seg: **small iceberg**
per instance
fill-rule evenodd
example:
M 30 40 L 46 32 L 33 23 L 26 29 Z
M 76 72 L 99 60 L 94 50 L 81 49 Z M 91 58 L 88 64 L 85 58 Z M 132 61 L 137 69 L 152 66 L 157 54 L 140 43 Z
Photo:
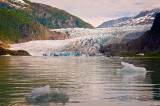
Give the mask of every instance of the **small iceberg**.
M 62 103 L 64 104 L 68 102 L 69 98 L 69 97 L 65 91 L 61 91 L 57 89 L 55 90 L 50 90 L 50 85 L 46 85 L 46 86 L 39 88 L 37 88 L 33 89 L 29 95 L 29 96 L 26 97 L 26 101 L 31 104 L 38 104 L 50 102 Z
M 3 56 L 12 56 L 9 54 L 5 55 L 0 55 Z
M 134 72 L 145 72 L 146 74 L 146 69 L 142 67 L 136 67 L 132 64 L 127 63 L 125 62 L 121 62 L 121 65 L 123 65 L 123 68 L 122 69 L 118 69 L 116 70 L 121 71 Z
M 36 88 L 33 90 L 32 91 L 29 96 L 33 98 L 35 98 L 39 96 L 49 94 L 50 92 L 50 86 L 48 85 L 44 86 L 46 87 Z
M 125 62 L 121 62 L 121 65 L 123 65 L 123 68 L 119 69 L 117 69 L 117 74 L 121 75 L 123 82 L 128 83 L 137 82 L 138 81 L 139 82 L 144 81 L 145 77 L 146 79 L 146 74 L 147 72 L 145 68 L 141 67 L 137 67 L 132 64 L 127 63 Z
M 143 56 L 145 55 L 142 53 L 140 53 L 136 55 Z

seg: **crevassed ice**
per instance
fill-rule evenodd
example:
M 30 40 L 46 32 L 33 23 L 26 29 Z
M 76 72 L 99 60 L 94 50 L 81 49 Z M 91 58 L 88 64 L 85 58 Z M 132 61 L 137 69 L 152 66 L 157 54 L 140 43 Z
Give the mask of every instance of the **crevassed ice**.
M 145 31 L 150 29 L 151 25 L 149 24 L 147 25 L 138 25 L 128 26 L 118 27 L 102 28 L 95 29 L 81 28 L 70 28 L 62 29 L 64 28 L 60 29 L 51 29 L 51 31 L 63 32 L 68 33 L 70 34 L 70 38 L 78 37 L 87 36 L 85 37 L 89 36 L 93 36 L 91 37 L 98 36 L 103 36 L 110 35 L 114 35 L 121 34 L 119 35 L 126 34 L 134 32 Z
M 79 28 L 75 28 L 59 29 L 55 29 L 50 31 L 63 32 L 70 34 L 69 39 L 63 40 L 44 40 L 34 41 L 18 44 L 14 44 L 10 45 L 11 48 L 9 49 L 14 50 L 25 50 L 29 52 L 32 56 L 75 56 L 86 56 L 99 55 L 99 51 L 98 51 L 100 47 L 107 43 L 109 44 L 118 43 L 123 43 L 123 41 L 121 40 L 125 39 L 125 41 L 130 40 L 136 38 L 134 37 L 129 37 L 128 34 L 133 33 L 139 31 L 144 31 L 150 28 L 150 25 L 139 25 L 135 26 L 119 27 L 112 28 L 100 29 L 95 29 Z

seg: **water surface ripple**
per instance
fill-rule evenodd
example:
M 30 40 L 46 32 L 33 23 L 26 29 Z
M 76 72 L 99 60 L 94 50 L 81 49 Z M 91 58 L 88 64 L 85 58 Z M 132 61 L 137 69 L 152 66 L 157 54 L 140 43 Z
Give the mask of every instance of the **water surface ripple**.
M 125 106 L 129 105 L 132 106 L 139 105 L 141 106 L 160 105 L 160 69 L 159 67 L 160 63 L 160 59 L 145 59 L 131 58 L 129 59 L 125 58 L 113 57 L 109 58 L 105 57 L 0 57 L 0 105 L 6 106 L 7 105 L 36 105 L 25 102 L 25 98 L 33 89 L 38 87 L 42 87 L 49 84 L 53 90 L 57 89 L 66 91 L 69 96 L 69 101 L 66 103 L 57 102 L 43 103 L 37 105 L 54 106 L 95 106 L 99 105 L 103 106 L 112 105 L 121 105 Z M 123 61 L 133 64 L 138 67 L 143 67 L 147 69 L 147 74 L 117 72 L 117 69 L 123 68 L 120 63 Z

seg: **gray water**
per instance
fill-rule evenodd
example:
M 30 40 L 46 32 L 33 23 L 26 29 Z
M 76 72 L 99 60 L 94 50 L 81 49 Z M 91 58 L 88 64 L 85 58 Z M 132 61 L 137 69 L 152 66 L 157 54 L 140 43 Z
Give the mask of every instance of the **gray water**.
M 159 67 L 160 63 L 160 59 L 132 58 L 126 59 L 128 58 L 113 57 L 109 58 L 105 57 L 0 57 L 0 106 L 14 106 L 28 105 L 57 106 L 99 106 L 97 105 L 106 106 L 113 106 L 117 105 L 128 106 L 152 106 L 160 105 L 160 69 Z M 49 84 L 52 90 L 58 89 L 63 90 L 68 94 L 69 100 L 67 101 L 61 100 L 49 102 L 39 103 L 31 104 L 33 103 L 28 103 L 25 99 L 34 88 L 42 87 Z M 139 67 L 143 67 L 147 69 L 147 73 L 145 74 L 137 73 L 117 72 L 117 69 L 122 69 L 121 63 L 122 61 L 127 62 Z

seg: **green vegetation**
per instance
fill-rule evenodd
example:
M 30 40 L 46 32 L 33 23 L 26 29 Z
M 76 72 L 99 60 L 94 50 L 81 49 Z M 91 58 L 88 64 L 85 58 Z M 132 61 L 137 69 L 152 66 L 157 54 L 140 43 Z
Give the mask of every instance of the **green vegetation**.
M 79 18 L 72 15 L 63 10 L 58 9 L 47 5 L 36 3 L 31 3 L 31 2 L 27 0 L 23 0 L 29 5 L 23 5 L 17 4 L 15 5 L 20 5 L 21 8 L 16 9 L 16 8 L 10 6 L 6 3 L 1 3 L 0 1 L 0 8 L 4 10 L 7 10 L 12 11 L 19 14 L 23 15 L 23 16 L 31 18 L 37 21 L 43 25 L 50 29 L 59 28 L 73 28 L 77 27 L 82 28 L 94 28 L 93 26 L 85 22 Z
M 40 34 L 41 33 L 39 29 L 35 24 L 35 21 L 29 18 L 19 14 L 12 11 L 8 11 L 0 9 L 0 40 L 2 41 L 6 41 L 17 42 L 17 40 L 22 39 L 27 36 L 32 32 L 35 32 Z
M 28 3 L 30 4 L 29 8 L 33 11 L 29 14 L 32 14 L 32 18 L 39 22 L 43 25 L 50 29 L 57 28 L 73 28 L 75 27 L 84 28 L 82 27 L 87 28 L 93 28 L 93 26 L 85 22 L 79 18 L 72 15 L 63 10 L 57 9 L 57 8 L 46 5 L 42 4 L 44 5 L 37 3 Z
M 143 55 L 135 54 L 128 54 L 121 56 L 124 57 L 160 57 L 160 53 L 147 53 Z
M 49 34 L 47 33 L 50 33 L 48 29 L 60 28 L 73 28 L 78 27 L 83 28 L 81 27 L 88 28 L 93 28 L 93 26 L 74 16 L 64 11 L 47 5 L 35 3 L 31 3 L 30 1 L 26 0 L 24 0 L 27 4 L 18 3 L 8 0 L 11 4 L 10 4 L 6 2 L 0 1 L 0 40 L 7 43 L 11 43 L 22 42 L 27 41 L 41 39 L 45 39 Z M 44 26 L 48 27 L 46 28 L 42 26 Z M 12 3 L 12 7 L 11 5 Z

